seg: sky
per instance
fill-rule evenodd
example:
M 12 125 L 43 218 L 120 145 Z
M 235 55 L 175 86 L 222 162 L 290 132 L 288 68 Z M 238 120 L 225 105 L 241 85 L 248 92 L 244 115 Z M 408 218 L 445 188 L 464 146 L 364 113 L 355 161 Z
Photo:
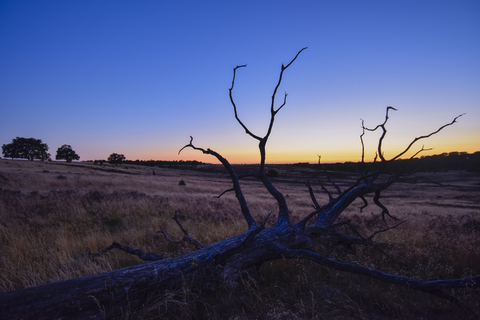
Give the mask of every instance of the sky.
M 0 1 L 0 144 L 8 144 L 16 137 L 37 138 L 48 144 L 53 159 L 59 146 L 69 144 L 83 160 L 106 159 L 112 153 L 121 153 L 131 160 L 194 160 L 217 163 L 216 159 L 191 149 L 178 152 L 193 137 L 194 146 L 216 150 L 232 163 L 255 163 L 259 161 L 258 142 L 247 135 L 235 119 L 228 93 L 235 66 L 248 64 L 237 71 L 233 94 L 240 118 L 255 135 L 264 136 L 270 120 L 270 105 L 273 91 L 278 81 L 282 63 L 288 64 L 302 47 L 308 47 L 284 73 L 275 106 L 280 106 L 287 92 L 287 103 L 277 115 L 267 147 L 267 163 L 316 162 L 319 154 L 324 162 L 361 160 L 361 118 L 369 128 L 384 122 L 387 105 L 399 110 L 390 113 L 383 148 L 387 160 L 402 151 L 415 137 L 430 133 L 464 113 L 456 123 L 427 140 L 421 141 L 411 149 L 434 148 L 423 156 L 455 151 L 471 152 L 480 151 L 480 0 L 389 1 L 232 1 L 48 1 Z M 373 132 L 365 136 L 366 160 L 373 160 L 380 133 Z

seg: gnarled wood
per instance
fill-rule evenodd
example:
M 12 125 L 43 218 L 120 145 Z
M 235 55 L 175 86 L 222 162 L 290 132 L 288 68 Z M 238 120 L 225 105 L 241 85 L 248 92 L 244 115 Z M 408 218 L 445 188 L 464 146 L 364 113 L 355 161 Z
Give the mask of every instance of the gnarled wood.
M 328 203 L 322 205 L 317 201 L 310 183 L 306 183 L 314 208 L 312 212 L 306 214 L 300 222 L 294 224 L 290 219 L 286 199 L 275 187 L 265 172 L 266 145 L 272 130 L 276 115 L 286 104 L 286 93 L 282 105 L 275 109 L 275 101 L 277 90 L 281 83 L 284 71 L 295 61 L 304 48 L 286 66 L 282 65 L 278 82 L 274 90 L 270 107 L 271 116 L 266 135 L 262 137 L 252 133 L 239 117 L 232 93 L 237 69 L 247 65 L 235 67 L 229 95 L 237 121 L 249 136 L 259 141 L 260 164 L 258 173 L 248 175 L 257 178 L 276 200 L 279 208 L 276 224 L 266 229 L 265 224 L 271 213 L 267 215 L 260 225 L 255 222 L 242 191 L 239 177 L 225 158 L 215 151 L 194 146 L 192 138 L 180 151 L 189 148 L 214 156 L 221 162 L 230 176 L 240 208 L 248 228 L 246 233 L 225 239 L 205 247 L 194 240 L 182 226 L 175 215 L 174 219 L 182 230 L 186 239 L 197 247 L 197 251 L 174 258 L 166 259 L 118 244 L 111 245 L 146 259 L 155 261 L 109 272 L 0 294 L 0 319 L 50 319 L 54 318 L 69 319 L 96 319 L 112 317 L 144 308 L 162 299 L 164 295 L 186 285 L 213 289 L 221 285 L 234 287 L 242 273 L 253 270 L 268 261 L 279 259 L 306 259 L 327 267 L 358 274 L 386 282 L 433 294 L 458 303 L 441 289 L 480 286 L 480 276 L 461 279 L 452 279 L 429 281 L 416 280 L 330 259 L 314 251 L 313 240 L 323 239 L 327 241 L 331 239 L 347 244 L 373 245 L 372 237 L 377 234 L 398 227 L 401 223 L 377 231 L 367 238 L 361 236 L 351 224 L 354 236 L 339 233 L 336 228 L 348 222 L 336 223 L 341 213 L 357 199 L 365 201 L 362 209 L 368 205 L 364 195 L 373 194 L 375 204 L 382 210 L 382 214 L 395 219 L 380 201 L 381 193 L 399 179 L 400 174 L 387 174 L 388 164 L 407 152 L 416 141 L 432 136 L 444 128 L 455 123 L 458 118 L 429 134 L 416 138 L 400 153 L 389 160 L 384 159 L 382 144 L 387 132 L 388 111 L 396 109 L 388 107 L 384 122 L 373 129 L 366 128 L 362 123 L 363 131 L 361 137 L 363 163 L 364 157 L 363 136 L 366 131 L 383 130 L 378 146 L 379 163 L 374 162 L 368 169 L 363 166 L 358 179 L 349 187 L 342 191 L 329 179 L 337 191 L 336 197 L 322 187 L 329 197 Z

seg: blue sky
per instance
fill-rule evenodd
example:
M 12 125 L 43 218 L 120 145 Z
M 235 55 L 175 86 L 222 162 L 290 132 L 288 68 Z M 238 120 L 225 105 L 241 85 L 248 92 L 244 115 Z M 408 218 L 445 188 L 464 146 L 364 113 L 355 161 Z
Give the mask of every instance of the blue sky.
M 387 159 L 397 153 L 415 137 L 435 130 L 461 113 L 466 113 L 457 123 L 424 143 L 434 149 L 424 155 L 453 151 L 480 151 L 480 1 L 126 1 L 0 1 L 0 144 L 9 143 L 16 137 L 34 137 L 47 143 L 53 156 L 61 145 L 70 144 L 83 160 L 106 159 L 112 152 L 123 153 L 129 159 L 187 160 L 216 161 L 192 150 L 186 150 L 178 157 L 177 152 L 193 135 L 196 146 L 215 149 L 234 163 L 258 162 L 257 142 L 246 135 L 234 118 L 228 95 L 235 65 L 249 64 L 238 71 L 234 94 L 240 117 L 255 134 L 264 135 L 268 125 L 270 100 L 283 62 L 288 63 L 302 47 L 308 47 L 285 72 L 278 101 L 288 92 L 287 104 L 278 115 L 267 150 L 267 162 L 315 162 L 319 153 L 324 161 L 360 161 L 361 118 L 371 127 L 384 120 L 386 105 L 399 109 L 390 115 L 385 151 Z M 367 137 L 367 156 L 373 159 L 378 133 Z

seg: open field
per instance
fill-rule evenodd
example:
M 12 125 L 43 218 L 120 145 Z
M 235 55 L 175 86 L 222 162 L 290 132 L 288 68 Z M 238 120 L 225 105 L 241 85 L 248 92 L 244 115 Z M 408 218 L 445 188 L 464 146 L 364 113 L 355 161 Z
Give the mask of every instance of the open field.
M 221 166 L 202 165 L 193 170 L 157 168 L 129 165 L 115 167 L 105 164 L 16 161 L 1 159 L 0 167 L 0 292 L 9 291 L 106 271 L 141 263 L 138 258 L 116 250 L 97 254 L 115 241 L 131 247 L 172 257 L 194 250 L 189 244 L 168 242 L 159 231 L 165 231 L 171 239 L 182 239 L 182 233 L 171 218 L 177 209 L 182 223 L 192 236 L 205 245 L 247 231 L 234 194 L 228 193 L 219 198 L 213 197 L 232 187 Z M 456 319 L 475 318 L 480 315 L 479 289 L 454 290 L 455 297 L 472 310 L 467 312 L 451 303 L 436 297 L 389 285 L 364 277 L 327 269 L 304 261 L 274 261 L 261 266 L 259 279 L 249 279 L 240 292 L 195 292 L 185 288 L 159 304 L 126 314 L 124 318 L 243 319 L 426 319 Z M 383 194 L 383 202 L 393 215 L 406 222 L 399 227 L 375 237 L 381 248 L 365 247 L 320 246 L 316 249 L 330 258 L 379 269 L 386 272 L 428 280 L 464 277 L 480 273 L 480 173 L 456 172 L 417 175 L 413 178 L 426 177 L 421 182 L 395 184 Z M 297 221 L 311 211 L 311 199 L 302 180 L 309 179 L 320 203 L 329 199 L 315 183 L 317 176 L 323 177 L 315 168 L 289 165 L 271 165 L 280 175 L 272 180 L 287 199 L 293 220 Z M 242 180 L 243 190 L 255 219 L 260 222 L 270 211 L 276 212 L 277 204 L 256 180 L 250 178 Z M 358 226 L 364 236 L 386 227 L 378 216 L 381 210 L 373 204 L 359 213 L 359 201 L 344 212 L 340 219 L 349 220 Z M 355 177 L 342 173 L 331 173 L 332 178 L 342 187 L 348 185 Z M 250 166 L 237 166 L 237 171 L 249 171 Z M 186 185 L 178 185 L 182 179 Z

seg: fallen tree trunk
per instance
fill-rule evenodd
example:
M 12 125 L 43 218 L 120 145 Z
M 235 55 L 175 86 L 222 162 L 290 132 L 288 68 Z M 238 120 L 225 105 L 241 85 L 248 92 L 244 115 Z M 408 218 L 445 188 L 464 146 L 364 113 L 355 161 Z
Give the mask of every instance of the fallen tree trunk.
M 220 278 L 222 267 L 214 265 L 213 257 L 239 244 L 246 235 L 241 235 L 211 245 L 201 250 L 175 258 L 156 261 L 99 274 L 0 294 L 0 319 L 50 319 L 54 318 L 71 319 L 100 319 L 123 314 L 129 310 L 135 310 L 161 299 L 162 295 L 169 291 L 174 291 L 180 286 L 202 280 L 202 285 Z
M 417 140 L 426 138 L 455 123 L 458 118 L 427 135 L 416 138 L 406 149 L 388 161 L 383 155 L 382 145 L 386 132 L 389 111 L 395 109 L 388 106 L 384 122 L 371 130 L 363 126 L 362 140 L 362 164 L 358 179 L 343 191 L 327 176 L 329 181 L 339 194 L 335 197 L 322 184 L 322 189 L 328 193 L 329 201 L 323 207 L 319 204 L 309 183 L 307 184 L 314 209 L 296 224 L 291 221 L 286 199 L 275 187 L 266 175 L 265 165 L 266 145 L 272 130 L 276 115 L 286 103 L 286 93 L 281 107 L 275 108 L 275 96 L 285 71 L 305 48 L 300 50 L 292 61 L 281 69 L 279 80 L 272 96 L 271 117 L 266 136 L 261 137 L 251 132 L 238 116 L 232 93 L 237 69 L 244 66 L 234 68 L 233 82 L 229 92 L 236 118 L 247 134 L 259 142 L 260 160 L 259 172 L 247 175 L 257 178 L 278 204 L 277 222 L 269 228 L 265 228 L 269 213 L 260 225 L 253 219 L 242 191 L 239 177 L 227 160 L 215 151 L 194 146 L 193 140 L 179 151 L 190 148 L 216 157 L 223 165 L 230 176 L 233 186 L 229 191 L 234 191 L 244 219 L 248 227 L 247 232 L 204 247 L 187 233 L 175 215 L 174 219 L 185 234 L 185 238 L 199 250 L 175 258 L 165 259 L 155 254 L 144 254 L 140 249 L 132 249 L 115 243 L 107 249 L 117 248 L 136 255 L 145 260 L 155 261 L 109 272 L 0 294 L 0 319 L 88 319 L 111 318 L 147 308 L 167 295 L 183 287 L 199 288 L 212 291 L 221 286 L 234 289 L 242 276 L 254 276 L 257 269 L 265 262 L 278 259 L 305 259 L 330 268 L 361 275 L 435 295 L 458 304 L 457 300 L 441 289 L 480 286 L 480 275 L 468 278 L 425 281 L 389 274 L 357 265 L 340 262 L 321 255 L 314 250 L 316 242 L 333 242 L 347 245 L 373 245 L 372 239 L 376 234 L 397 228 L 402 222 L 375 232 L 369 237 L 363 237 L 346 221 L 337 223 L 338 216 L 357 199 L 363 200 L 362 210 L 368 205 L 365 195 L 373 195 L 373 201 L 381 210 L 381 216 L 386 224 L 386 216 L 398 221 L 381 202 L 381 193 L 397 181 L 401 174 L 388 174 L 388 164 L 407 152 Z M 367 166 L 363 161 L 363 136 L 366 131 L 374 131 L 378 129 L 383 131 L 378 143 L 378 154 L 380 161 Z M 337 227 L 348 225 L 353 235 L 338 233 Z M 412 158 L 425 149 L 421 148 Z
M 243 234 L 217 242 L 194 252 L 174 258 L 161 260 L 90 276 L 0 294 L 0 319 L 22 318 L 27 319 L 48 319 L 53 318 L 72 319 L 83 318 L 87 319 L 106 318 L 150 305 L 162 298 L 168 291 L 172 292 L 182 286 L 197 287 L 208 290 L 214 290 L 219 284 L 235 287 L 237 281 L 243 273 L 267 261 L 281 258 L 284 254 L 280 247 L 300 247 L 290 227 L 277 226 L 265 230 L 263 224 L 257 228 Z
M 174 292 L 183 286 L 196 287 L 205 290 L 212 290 L 221 285 L 226 285 L 233 289 L 242 273 L 250 272 L 266 261 L 278 259 L 307 259 L 338 270 L 359 274 L 386 282 L 441 296 L 448 299 L 447 295 L 440 294 L 440 289 L 480 286 L 480 276 L 468 278 L 433 281 L 421 281 L 400 276 L 392 275 L 360 266 L 339 262 L 322 256 L 308 249 L 297 249 L 306 247 L 305 233 L 290 227 L 278 225 L 264 230 L 257 234 L 245 248 L 239 252 L 232 254 L 235 248 L 240 248 L 248 237 L 249 233 L 226 239 L 194 252 L 174 258 L 150 262 L 105 273 L 0 294 L 0 319 L 103 319 L 141 310 L 159 301 L 169 292 Z

